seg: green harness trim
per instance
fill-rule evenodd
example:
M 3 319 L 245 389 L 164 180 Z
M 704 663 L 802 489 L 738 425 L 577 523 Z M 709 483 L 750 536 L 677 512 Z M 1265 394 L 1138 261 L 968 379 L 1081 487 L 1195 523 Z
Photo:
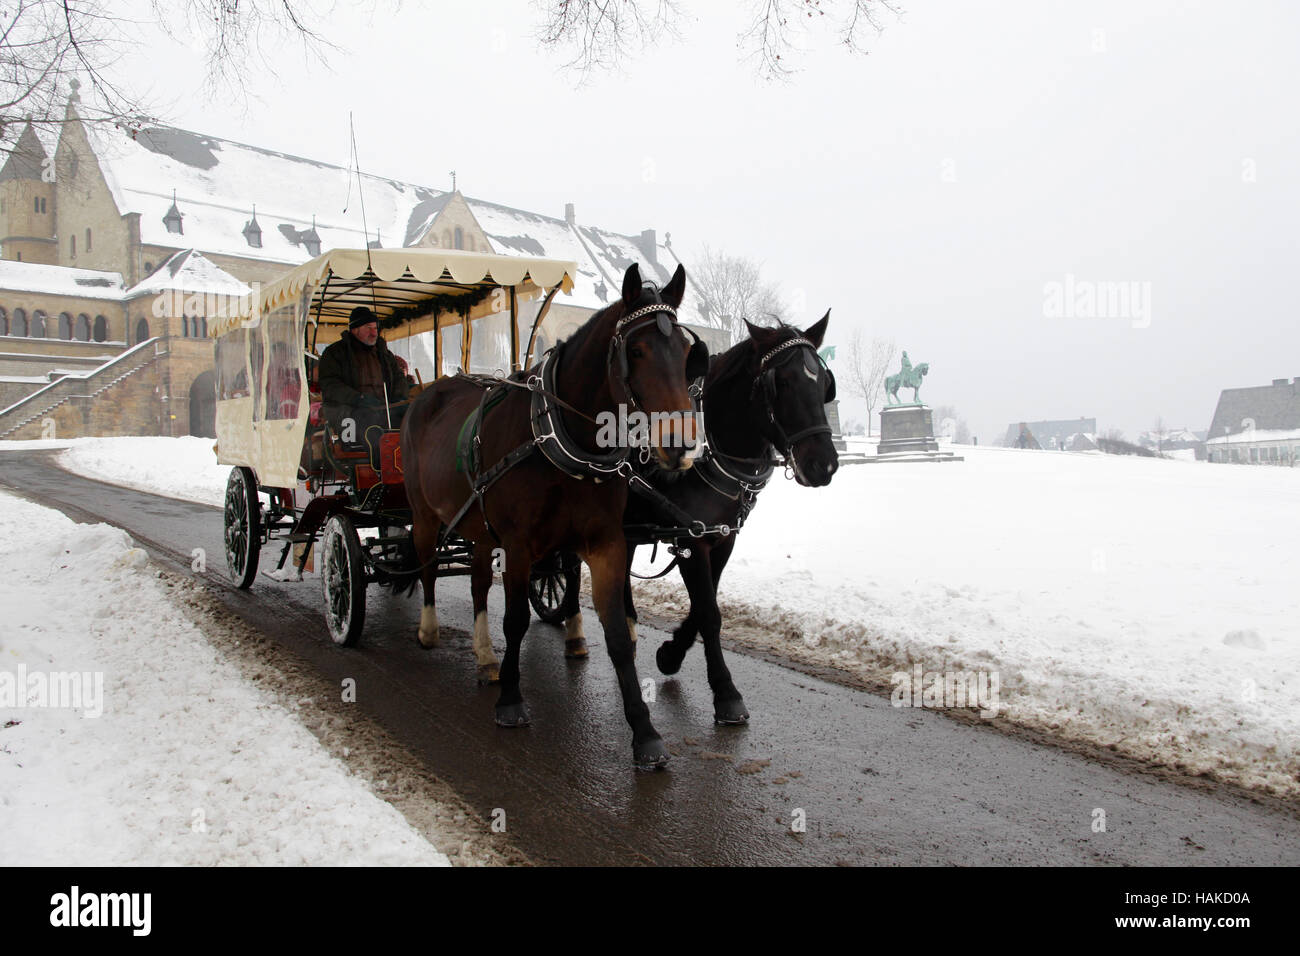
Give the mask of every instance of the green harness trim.
M 495 395 L 491 395 L 482 407 L 476 407 L 465 420 L 458 434 L 456 445 L 456 469 L 458 473 L 467 474 L 477 473 L 479 465 L 475 451 L 475 441 L 481 427 L 481 422 L 486 413 L 497 405 L 507 397 L 509 391 L 501 388 Z

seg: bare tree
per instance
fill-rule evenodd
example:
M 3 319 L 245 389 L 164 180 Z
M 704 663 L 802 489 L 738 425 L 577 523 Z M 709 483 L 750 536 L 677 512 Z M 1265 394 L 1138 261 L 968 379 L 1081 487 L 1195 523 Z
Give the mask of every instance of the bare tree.
M 872 413 L 879 403 L 885 379 L 897 355 L 897 346 L 892 339 L 873 337 L 867 344 L 861 330 L 855 330 L 850 341 L 848 366 L 849 381 L 852 391 L 863 398 L 867 406 L 867 436 L 871 435 Z
M 1162 416 L 1158 416 L 1155 421 L 1151 438 L 1158 453 L 1163 452 L 1163 444 L 1166 439 L 1167 427 Z
M 753 260 L 716 251 L 705 245 L 690 271 L 691 280 L 697 295 L 700 310 L 711 324 L 726 331 L 731 344 L 737 343 L 748 334 L 743 321 L 747 319 L 758 324 L 771 324 L 775 321 L 785 321 L 786 309 L 779 291 L 774 284 L 763 279 L 760 265 Z
M 0 151 L 8 152 L 28 120 L 39 130 L 55 132 L 65 119 L 64 100 L 77 80 L 82 119 L 92 122 L 147 122 L 149 103 L 119 79 L 120 64 L 138 44 L 138 25 L 114 14 L 112 0 L 15 0 L 0 7 Z M 197 41 L 206 51 L 208 92 L 243 92 L 244 67 L 251 58 L 270 68 L 272 54 L 280 56 L 290 40 L 300 40 L 305 56 L 319 55 L 330 46 L 311 24 L 317 17 L 308 0 L 190 0 L 168 4 L 155 0 L 152 5 L 159 27 L 176 40 Z
M 747 25 L 738 31 L 738 44 L 742 58 L 755 64 L 758 74 L 767 79 L 788 78 L 793 72 L 799 41 L 810 33 L 829 30 L 843 46 L 855 53 L 866 53 L 865 38 L 883 31 L 882 12 L 900 16 L 903 9 L 895 0 L 749 0 L 745 17 Z M 539 37 L 544 46 L 572 51 L 568 66 L 582 73 L 609 68 L 657 43 L 664 34 L 677 35 L 675 26 L 682 14 L 675 0 L 546 0 Z

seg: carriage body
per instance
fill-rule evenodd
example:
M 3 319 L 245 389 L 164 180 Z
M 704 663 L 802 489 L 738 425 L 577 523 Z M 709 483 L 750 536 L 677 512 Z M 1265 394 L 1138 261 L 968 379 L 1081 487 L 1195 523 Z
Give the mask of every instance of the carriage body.
M 385 431 L 374 451 L 346 441 L 318 417 L 308 365 L 346 330 L 351 309 L 364 304 L 376 313 L 383 336 L 391 344 L 423 335 L 424 353 L 432 352 L 431 380 L 452 369 L 468 369 L 476 328 L 509 346 L 503 374 L 528 366 L 538 330 L 557 292 L 572 289 L 575 262 L 448 250 L 447 249 L 335 250 L 321 255 L 236 303 L 211 328 L 215 340 L 217 460 L 232 467 L 224 507 L 225 549 L 231 578 L 236 587 L 247 588 L 257 579 L 260 551 L 273 540 L 282 545 L 273 578 L 298 577 L 315 563 L 318 540 L 329 630 L 337 644 L 354 644 L 363 628 L 366 585 L 410 575 L 409 524 L 397 430 Z M 469 553 L 466 543 L 452 536 L 437 557 L 438 574 L 467 574 Z

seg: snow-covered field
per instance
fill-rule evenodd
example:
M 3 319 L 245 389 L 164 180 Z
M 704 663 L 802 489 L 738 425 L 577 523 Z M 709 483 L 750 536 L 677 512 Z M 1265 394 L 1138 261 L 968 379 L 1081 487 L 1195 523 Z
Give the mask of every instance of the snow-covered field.
M 169 598 L 165 584 L 125 533 L 105 525 L 76 525 L 58 512 L 0 493 L 0 834 L 0 865 L 14 865 L 423 864 L 446 865 L 448 861 L 392 807 L 330 755 L 294 715 L 241 678 Z
M 825 490 L 778 481 L 763 492 L 719 588 L 725 621 L 772 627 L 825 660 L 881 682 L 920 663 L 924 672 L 981 671 L 998 674 L 1002 718 L 1183 769 L 1283 794 L 1300 793 L 1300 546 L 1300 470 L 1007 449 L 955 447 L 965 462 L 846 465 Z M 638 586 L 661 603 L 681 600 L 679 583 L 670 578 Z
M 724 620 L 734 630 L 775 631 L 789 649 L 886 684 L 899 672 L 982 672 L 997 679 L 1000 718 L 1166 765 L 1281 794 L 1300 794 L 1300 547 L 1300 470 L 952 445 L 965 462 L 846 465 L 827 489 L 806 489 L 778 478 L 760 498 L 721 585 Z M 196 500 L 219 502 L 228 470 L 211 464 L 211 441 L 192 439 L 83 439 L 64 452 L 64 467 Z M 683 609 L 684 593 L 675 575 L 636 586 L 639 597 L 671 612 Z

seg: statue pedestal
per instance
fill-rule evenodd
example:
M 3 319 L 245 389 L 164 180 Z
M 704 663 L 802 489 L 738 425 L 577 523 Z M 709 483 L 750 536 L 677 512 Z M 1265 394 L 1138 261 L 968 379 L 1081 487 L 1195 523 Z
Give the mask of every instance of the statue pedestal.
M 937 441 L 933 433 L 932 410 L 927 406 L 919 404 L 885 406 L 881 413 L 881 436 L 875 456 L 862 459 L 867 462 L 963 461 L 962 457 L 948 451 L 940 451 Z
M 881 438 L 877 450 L 878 455 L 901 453 L 911 454 L 938 451 L 938 444 L 933 433 L 932 410 L 926 405 L 899 405 L 885 407 L 881 412 Z
M 847 452 L 847 446 L 842 435 L 840 418 L 838 412 L 838 399 L 834 399 L 829 403 L 825 405 L 825 410 L 828 424 L 832 431 L 831 437 L 833 445 L 837 452 Z

